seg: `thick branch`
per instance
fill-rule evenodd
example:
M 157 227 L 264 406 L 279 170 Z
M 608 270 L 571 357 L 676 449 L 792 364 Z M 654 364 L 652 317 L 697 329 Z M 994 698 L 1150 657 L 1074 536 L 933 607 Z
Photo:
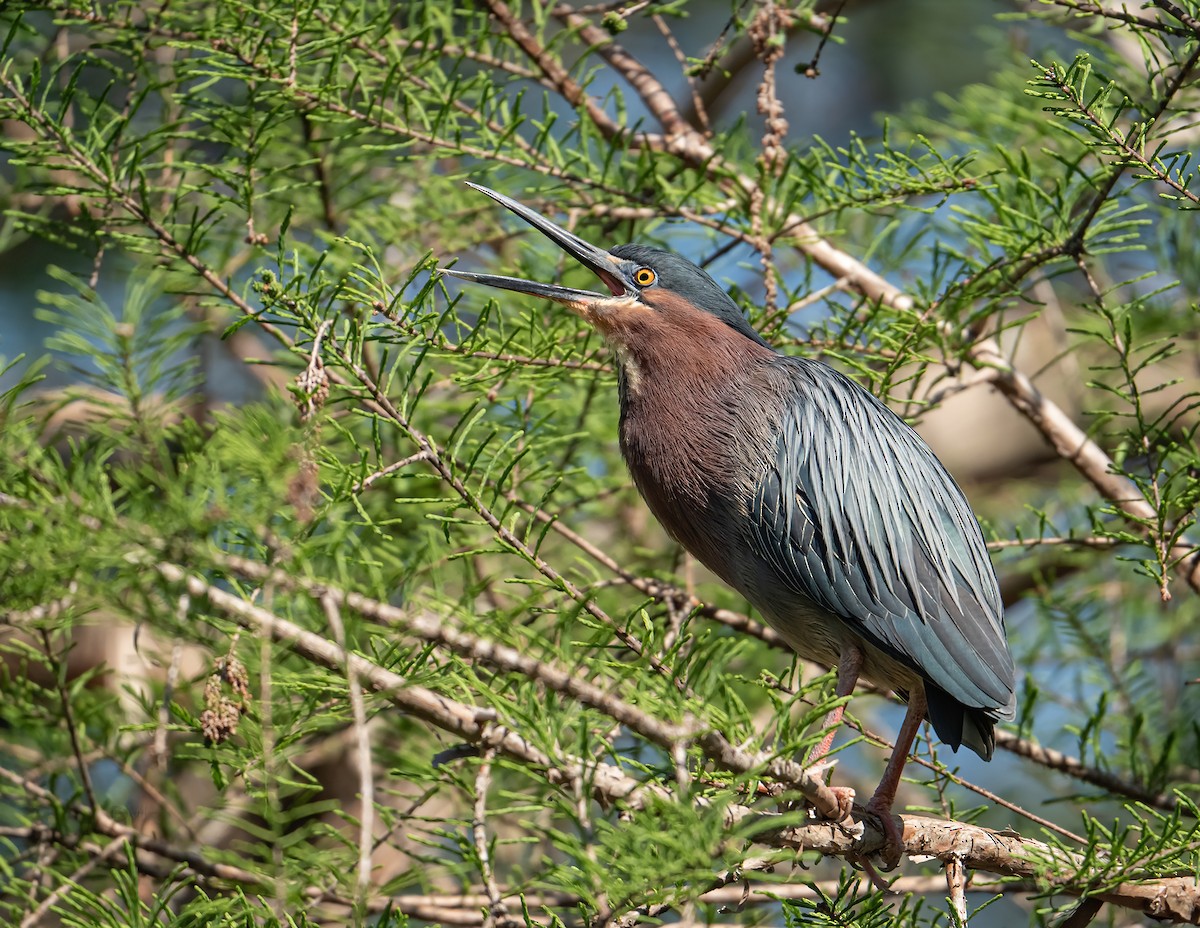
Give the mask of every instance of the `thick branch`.
M 1060 456 L 1071 463 L 1081 475 L 1091 483 L 1099 493 L 1144 530 L 1158 521 L 1156 511 L 1132 482 L 1117 472 L 1110 457 L 1079 428 L 1066 412 L 1043 395 L 1026 375 L 1014 368 L 1004 355 L 995 339 L 987 339 L 977 344 L 967 355 L 973 365 L 994 371 L 992 383 L 1042 434 Z M 1192 589 L 1200 592 L 1200 551 L 1181 542 L 1170 549 L 1169 554 L 1176 564 L 1176 571 Z
M 515 672 L 601 712 L 668 752 L 683 742 L 695 742 L 712 762 L 733 773 L 748 773 L 766 768 L 772 777 L 802 792 L 822 814 L 833 817 L 840 811 L 836 794 L 815 774 L 786 759 L 755 756 L 733 745 L 725 736 L 689 719 L 680 725 L 665 722 L 580 677 L 576 672 L 562 669 L 517 650 L 453 628 L 440 616 L 403 609 L 351 592 L 293 577 L 243 559 L 229 558 L 227 563 L 244 575 L 289 589 L 301 589 L 317 600 L 346 607 L 383 624 L 406 629 L 426 641 L 446 647 L 453 652 L 507 672 Z M 175 565 L 159 563 L 155 567 L 168 581 L 184 582 L 190 594 L 204 597 L 237 619 L 280 626 L 290 624 L 183 571 Z M 332 649 L 337 646 L 320 638 Z
M 402 709 L 473 744 L 488 744 L 505 755 L 544 772 L 552 783 L 586 782 L 598 800 L 637 809 L 648 794 L 671 795 L 667 787 L 640 782 L 608 765 L 597 766 L 561 751 L 553 760 L 517 733 L 496 724 L 487 710 L 477 710 L 408 682 L 404 678 L 248 602 L 209 585 L 173 564 L 160 563 L 153 566 L 167 581 L 184 584 L 193 595 L 206 597 L 237 621 L 293 648 L 297 653 L 338 672 L 348 666 Z M 1057 891 L 1074 895 L 1090 895 L 1161 918 L 1200 924 L 1200 884 L 1195 877 L 1148 879 L 1143 884 L 1132 880 L 1098 893 L 1088 881 L 1081 858 L 1011 831 L 1001 832 L 957 822 L 907 815 L 896 818 L 903 829 L 903 850 L 909 855 L 961 860 L 969 869 L 1044 880 L 1046 872 L 1073 872 L 1076 876 L 1054 887 Z M 869 817 L 853 828 L 823 822 L 770 831 L 771 816 L 742 805 L 731 805 L 725 815 L 730 826 L 755 824 L 755 840 L 783 848 L 854 858 L 878 852 L 886 840 L 883 832 Z

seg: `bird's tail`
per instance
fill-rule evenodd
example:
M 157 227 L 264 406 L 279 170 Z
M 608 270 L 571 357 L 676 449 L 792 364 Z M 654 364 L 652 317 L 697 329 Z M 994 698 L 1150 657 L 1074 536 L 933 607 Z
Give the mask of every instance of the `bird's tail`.
M 995 748 L 995 723 L 1002 719 L 1011 719 L 1014 715 L 1015 705 L 991 710 L 966 706 L 937 686 L 926 681 L 926 693 L 928 708 L 928 718 L 940 741 L 957 751 L 959 745 L 965 745 L 986 761 L 991 761 Z

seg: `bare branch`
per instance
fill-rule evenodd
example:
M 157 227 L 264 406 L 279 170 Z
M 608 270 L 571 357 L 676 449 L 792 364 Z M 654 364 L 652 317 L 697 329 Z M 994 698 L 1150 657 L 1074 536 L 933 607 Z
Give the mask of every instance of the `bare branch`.
M 359 816 L 359 858 L 357 888 L 359 902 L 365 901 L 372 885 L 372 855 L 375 811 L 374 806 L 374 766 L 372 758 L 371 738 L 360 681 L 351 663 L 347 661 L 345 669 L 356 740 L 361 812 Z M 320 601 L 338 645 L 349 655 L 338 599 L 329 595 L 322 595 Z
M 1139 526 L 1153 525 L 1158 520 L 1156 511 L 1132 482 L 1117 472 L 1111 459 L 1071 419 L 1063 410 L 1043 395 L 1024 374 L 1014 368 L 994 339 L 985 339 L 974 346 L 967 356 L 974 365 L 994 371 L 993 384 L 1043 435 L 1061 457 L 1072 464 L 1097 490 L 1107 500 Z M 1176 566 L 1176 571 L 1193 590 L 1200 591 L 1200 551 L 1183 543 L 1173 545 L 1169 553 Z

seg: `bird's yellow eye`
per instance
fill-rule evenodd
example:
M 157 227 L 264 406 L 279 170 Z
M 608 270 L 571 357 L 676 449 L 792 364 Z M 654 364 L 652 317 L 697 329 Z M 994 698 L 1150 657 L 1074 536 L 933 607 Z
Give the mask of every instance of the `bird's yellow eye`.
M 655 272 L 648 268 L 644 267 L 639 269 L 633 274 L 633 279 L 636 284 L 643 287 L 649 286 L 655 282 L 656 278 Z

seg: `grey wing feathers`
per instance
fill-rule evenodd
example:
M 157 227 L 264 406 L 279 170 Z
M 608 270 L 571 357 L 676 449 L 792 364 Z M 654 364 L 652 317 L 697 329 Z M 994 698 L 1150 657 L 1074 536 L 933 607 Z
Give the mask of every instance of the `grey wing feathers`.
M 780 359 L 771 376 L 783 376 L 787 414 L 780 424 L 775 469 L 764 477 L 756 493 L 758 547 L 787 583 L 917 670 L 965 707 L 985 710 L 992 719 L 1012 719 L 1014 708 L 1014 666 L 1004 636 L 1002 603 L 981 532 L 960 489 L 918 435 L 876 399 L 852 381 L 816 361 Z

